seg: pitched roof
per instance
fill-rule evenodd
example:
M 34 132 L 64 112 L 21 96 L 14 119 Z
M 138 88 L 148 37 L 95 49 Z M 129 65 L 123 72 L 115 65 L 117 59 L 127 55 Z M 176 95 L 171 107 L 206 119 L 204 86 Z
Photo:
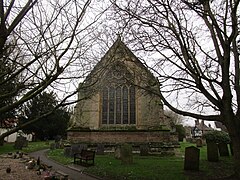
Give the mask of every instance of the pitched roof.
M 99 76 L 103 75 L 106 70 L 111 69 L 114 64 L 118 62 L 125 61 L 130 61 L 134 63 L 137 66 L 144 70 L 148 75 L 148 77 L 154 78 L 155 79 L 154 75 L 148 70 L 146 66 L 143 65 L 143 64 L 132 52 L 124 43 L 119 36 L 117 39 L 101 59 L 95 66 L 88 76 L 86 77 L 85 82 L 90 80 L 92 77 Z

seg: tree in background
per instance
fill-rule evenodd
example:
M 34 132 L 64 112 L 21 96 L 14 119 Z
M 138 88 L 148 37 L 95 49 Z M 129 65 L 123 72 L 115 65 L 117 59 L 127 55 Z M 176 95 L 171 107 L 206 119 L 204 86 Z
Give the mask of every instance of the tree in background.
M 180 115 L 170 110 L 164 110 L 164 113 L 168 118 L 169 119 L 171 124 L 175 125 L 179 125 L 183 123 L 183 116 Z
M 18 77 L 14 77 L 16 78 L 13 78 L 4 83 L 4 86 L 1 86 L 0 91 L 0 100 L 1 98 L 0 104 L 0 108 L 8 105 L 11 104 L 15 101 L 19 91 L 18 86 L 19 88 L 20 84 L 18 84 Z M 0 83 L 1 83 L 7 80 L 12 71 L 14 71 L 15 65 L 7 58 L 2 58 L 0 61 Z M 8 118 L 15 118 L 16 113 L 16 109 L 12 109 L 8 111 L 3 113 L 0 113 L 0 124 L 5 120 Z M 8 51 L 4 53 L 12 53 Z
M 42 140 L 47 139 L 52 139 L 56 136 L 58 135 L 65 136 L 70 116 L 66 109 L 67 108 L 60 108 L 54 111 L 53 112 L 53 113 L 46 117 L 42 118 L 40 118 L 40 120 L 35 123 L 28 126 L 22 129 L 23 131 L 24 132 L 29 134 L 33 132 L 34 132 L 36 139 Z M 58 102 L 53 92 L 48 93 L 46 92 L 42 92 L 42 93 L 38 95 L 28 102 L 25 108 L 25 116 L 21 118 L 20 119 L 20 124 L 23 124 L 36 118 L 40 117 L 45 114 L 54 109 Z
M 178 134 L 178 139 L 179 141 L 183 141 L 183 138 L 187 137 L 186 136 L 186 132 L 185 127 L 184 129 L 182 122 L 183 124 L 182 120 L 183 122 L 183 116 L 180 115 L 170 110 L 165 110 L 164 113 L 167 117 L 170 122 L 171 126 L 175 127 L 176 131 Z
M 235 174 L 236 178 L 240 179 L 240 85 L 239 32 L 240 13 L 239 0 L 161 0 L 157 1 L 153 0 L 131 0 L 127 2 L 120 0 L 112 0 L 115 5 L 114 19 L 118 20 L 118 27 L 122 27 L 122 34 L 129 34 L 131 39 L 130 42 L 135 51 L 139 51 L 139 56 L 143 55 L 149 63 L 153 72 L 159 79 L 161 86 L 161 92 L 157 93 L 162 99 L 164 103 L 168 108 L 177 113 L 182 115 L 205 120 L 222 122 L 227 128 L 233 145 Z
M 0 65 L 6 65 L 5 72 L 0 74 L 0 97 L 8 100 L 0 104 L 0 114 L 8 114 L 15 111 L 20 111 L 21 106 L 46 89 L 52 89 L 61 91 L 61 99 L 52 111 L 58 108 L 75 102 L 69 100 L 69 97 L 77 93 L 77 89 L 82 87 L 70 88 L 69 83 L 73 83 L 75 78 L 78 81 L 86 75 L 93 63 L 87 57 L 87 52 L 95 40 L 88 36 L 89 32 L 93 32 L 96 28 L 95 24 L 101 16 L 101 12 L 98 12 L 94 6 L 90 6 L 91 0 L 79 1 L 73 1 L 65 0 L 61 1 L 55 0 L 42 1 L 34 0 L 0 0 Z M 0 135 L 0 143 L 7 136 L 38 120 L 53 113 L 50 111 L 40 116 L 10 130 Z M 92 11 L 92 14 L 86 18 L 89 11 Z

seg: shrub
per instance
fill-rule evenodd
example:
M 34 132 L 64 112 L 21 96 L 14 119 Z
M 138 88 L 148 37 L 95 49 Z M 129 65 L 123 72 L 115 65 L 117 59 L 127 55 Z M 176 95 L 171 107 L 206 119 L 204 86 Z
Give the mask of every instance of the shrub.
M 230 143 L 230 138 L 228 134 L 229 133 L 227 133 L 223 131 L 217 131 L 213 130 L 215 131 L 211 131 L 203 135 L 203 138 L 207 139 L 206 140 L 206 142 L 210 142 L 221 143 Z

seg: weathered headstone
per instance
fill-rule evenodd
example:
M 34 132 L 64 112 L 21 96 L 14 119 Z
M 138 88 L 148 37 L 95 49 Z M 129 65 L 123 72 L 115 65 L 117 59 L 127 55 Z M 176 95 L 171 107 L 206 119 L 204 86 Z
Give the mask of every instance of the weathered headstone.
M 79 149 L 78 150 L 80 153 L 83 149 L 86 150 L 88 146 L 86 145 L 88 144 L 79 144 Z
M 96 154 L 99 155 L 104 155 L 104 144 L 97 144 Z
M 219 143 L 218 145 L 219 155 L 222 156 L 229 156 L 228 144 L 226 143 Z
M 20 151 L 23 147 L 27 147 L 28 143 L 27 139 L 25 138 L 27 137 L 19 136 L 18 136 L 15 142 L 14 147 L 15 149 L 19 149 Z
M 64 146 L 64 156 L 69 157 L 71 157 L 71 147 L 70 146 L 66 146 L 65 148 Z
M 149 151 L 149 148 L 147 144 L 143 144 L 141 145 L 140 146 L 140 156 L 147 156 Z
M 120 151 L 121 163 L 124 164 L 132 164 L 133 162 L 132 146 L 129 144 L 123 144 L 121 147 Z
M 75 153 L 79 153 L 79 144 L 73 144 L 72 143 L 71 148 L 70 156 L 73 157 Z
M 71 157 L 73 157 L 75 153 L 80 153 L 83 149 L 87 149 L 87 144 L 72 144 L 71 147 L 71 154 L 70 152 Z
M 198 171 L 199 169 L 199 164 L 200 150 L 197 148 L 193 146 L 189 146 L 191 147 L 186 147 L 185 150 L 185 155 L 184 166 L 184 170 L 191 170 Z
M 202 147 L 203 146 L 203 142 L 202 139 L 197 139 L 196 142 L 196 146 L 198 147 Z
M 120 154 L 121 148 L 122 147 L 118 146 L 116 148 L 115 146 L 114 156 L 116 159 L 120 159 L 121 157 L 121 152 Z
M 217 144 L 213 142 L 208 142 L 207 145 L 207 160 L 211 162 L 215 162 L 219 161 L 218 148 Z

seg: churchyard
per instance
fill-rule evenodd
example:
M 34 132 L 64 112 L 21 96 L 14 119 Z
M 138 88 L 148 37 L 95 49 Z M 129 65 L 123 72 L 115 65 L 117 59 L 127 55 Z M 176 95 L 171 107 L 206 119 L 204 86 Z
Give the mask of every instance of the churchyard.
M 175 150 L 175 156 L 154 156 L 150 155 L 146 156 L 140 156 L 140 154 L 134 154 L 132 158 L 132 163 L 122 163 L 122 161 L 116 158 L 113 153 L 102 155 L 96 154 L 94 166 L 87 167 L 84 171 L 85 173 L 92 174 L 105 179 L 145 179 L 143 180 L 150 179 L 148 180 L 157 179 L 198 179 L 210 179 L 208 178 L 216 179 L 225 177 L 230 175 L 233 173 L 233 169 L 232 156 L 219 156 L 218 162 L 212 162 L 208 161 L 207 152 L 207 146 L 198 147 L 199 151 L 199 170 L 184 170 L 185 166 L 185 148 L 190 146 L 196 147 L 196 144 L 186 143 L 180 143 L 181 147 Z M 64 148 L 56 148 L 58 149 L 53 149 L 48 152 L 48 157 L 62 164 L 73 164 L 73 157 L 66 157 L 64 154 Z M 49 148 L 49 144 L 45 142 L 30 142 L 28 146 L 23 148 L 21 151 L 26 152 L 30 152 L 38 150 L 44 148 Z M 16 151 L 13 144 L 7 144 L 0 148 L 0 154 Z
M 218 162 L 209 162 L 207 156 L 207 146 L 198 147 L 199 151 L 199 170 L 184 170 L 185 148 L 192 146 L 196 147 L 196 144 L 186 143 L 180 143 L 181 147 L 177 149 L 174 156 L 141 156 L 138 154 L 133 155 L 132 163 L 128 164 L 124 164 L 112 154 L 96 155 L 95 160 L 95 164 L 85 169 L 84 172 L 95 175 L 99 177 L 103 177 L 105 179 L 146 179 L 152 180 L 153 179 L 178 179 L 210 179 L 208 178 L 216 179 L 225 177 L 230 176 L 233 172 L 233 168 L 232 157 L 231 155 L 227 157 L 221 156 Z M 48 156 L 53 159 L 63 164 L 68 164 L 73 163 L 73 158 L 71 158 L 64 156 L 64 149 L 56 149 L 49 151 Z

